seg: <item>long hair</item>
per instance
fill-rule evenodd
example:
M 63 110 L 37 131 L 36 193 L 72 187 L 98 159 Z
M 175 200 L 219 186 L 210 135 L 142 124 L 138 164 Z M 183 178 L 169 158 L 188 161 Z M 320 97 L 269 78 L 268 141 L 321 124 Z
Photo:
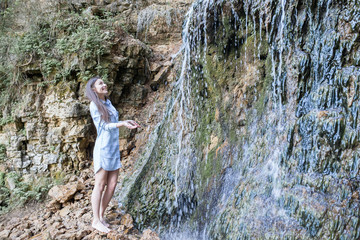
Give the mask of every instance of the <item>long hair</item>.
M 90 79 L 89 80 L 86 85 L 86 95 L 90 101 L 93 101 L 97 107 L 101 115 L 101 117 L 105 122 L 109 122 L 109 115 L 108 111 L 106 107 L 100 100 L 100 99 L 95 91 L 94 93 L 93 89 L 95 82 L 101 77 L 97 76 Z M 107 98 L 109 97 L 105 96 L 105 100 L 107 100 Z

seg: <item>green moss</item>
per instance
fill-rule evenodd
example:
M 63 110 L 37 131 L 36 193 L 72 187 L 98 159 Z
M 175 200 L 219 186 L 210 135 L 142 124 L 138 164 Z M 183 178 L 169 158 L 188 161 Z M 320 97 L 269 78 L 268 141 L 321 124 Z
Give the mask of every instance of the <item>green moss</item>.
M 267 103 L 267 101 L 269 97 L 269 93 L 271 88 L 271 84 L 273 80 L 272 73 L 272 68 L 271 57 L 269 53 L 265 61 L 265 75 L 261 81 L 260 79 L 260 89 L 258 89 L 259 95 L 259 97 L 254 106 L 257 111 L 258 115 L 260 115 L 264 113 L 265 107 Z
M 207 179 L 209 179 L 214 176 L 218 176 L 221 172 L 222 168 L 222 160 L 221 156 L 216 154 L 217 148 L 219 145 L 219 144 L 211 150 L 208 154 L 207 156 L 207 160 L 203 160 L 200 169 L 202 180 L 203 183 L 205 183 Z
M 220 92 L 221 88 L 218 88 L 218 86 L 224 87 L 223 86 L 228 84 L 233 77 L 235 71 L 234 67 L 230 61 L 225 61 L 222 55 L 218 52 L 223 52 L 213 46 L 209 46 L 208 54 L 206 56 L 206 65 L 203 61 L 204 68 L 206 69 L 205 74 L 205 78 L 208 83 L 209 89 L 214 91 L 217 96 L 217 100 L 219 100 Z M 234 57 L 234 53 L 232 52 L 228 58 Z M 220 48 L 222 47 L 217 47 Z
M 0 144 L 0 162 L 4 162 L 5 161 L 7 156 L 6 153 L 6 146 L 4 144 Z M 1 175 L 0 176 L 0 182 L 1 180 Z M 0 173 L 1 174 L 1 171 Z

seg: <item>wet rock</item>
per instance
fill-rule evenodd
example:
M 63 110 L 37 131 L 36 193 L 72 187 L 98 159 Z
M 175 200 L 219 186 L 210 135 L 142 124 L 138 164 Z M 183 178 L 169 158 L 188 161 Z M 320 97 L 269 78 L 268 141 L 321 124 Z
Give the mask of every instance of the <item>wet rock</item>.
M 358 135 L 356 131 L 358 123 L 358 101 L 354 98 L 360 73 L 354 63 L 359 61 L 352 54 L 360 48 L 352 42 L 358 38 L 358 34 L 351 25 L 358 21 L 359 12 L 345 12 L 342 5 L 330 1 L 326 2 L 310 1 L 311 5 L 296 1 L 283 1 L 284 5 L 255 0 L 251 1 L 217 1 L 207 4 L 200 1 L 193 6 L 194 14 L 188 21 L 190 31 L 183 34 L 189 41 L 189 63 L 184 61 L 185 69 L 178 68 L 178 72 L 184 70 L 186 78 L 176 78 L 182 85 L 174 90 L 169 111 L 147 147 L 144 155 L 127 184 L 133 180 L 132 186 L 123 186 L 130 193 L 121 199 L 135 218 L 136 225 L 141 229 L 154 226 L 161 222 L 170 227 L 185 222 L 187 217 L 201 229 L 206 226 L 208 238 L 221 239 L 250 238 L 269 239 L 278 237 L 278 233 L 286 229 L 282 238 L 296 239 L 327 238 L 358 238 L 358 227 L 350 228 L 343 223 L 358 215 L 355 205 L 351 206 L 351 198 L 358 185 Z M 143 11 L 152 25 L 151 12 L 157 10 L 150 6 Z M 150 63 L 152 74 L 160 76 L 161 67 Z M 230 199 L 225 208 L 219 196 Z M 210 205 L 223 210 L 219 213 L 209 210 Z M 359 8 L 353 0 L 348 6 Z M 198 207 L 192 197 L 202 201 Z M 340 183 L 345 179 L 353 187 Z M 216 147 L 222 142 L 228 143 L 220 148 Z M 189 213 L 192 206 L 196 206 L 193 213 Z
M 129 59 L 125 57 L 121 56 L 116 56 L 113 58 L 113 62 L 121 67 L 126 67 L 128 63 Z

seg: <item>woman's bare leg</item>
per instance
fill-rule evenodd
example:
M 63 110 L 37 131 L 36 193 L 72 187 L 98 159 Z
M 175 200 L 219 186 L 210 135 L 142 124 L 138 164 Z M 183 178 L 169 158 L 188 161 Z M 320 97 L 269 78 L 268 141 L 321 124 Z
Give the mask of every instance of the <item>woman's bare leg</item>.
M 114 170 L 116 171 L 108 171 L 107 180 L 107 186 L 105 191 L 104 192 L 102 199 L 101 198 L 100 215 L 99 213 L 100 221 L 106 226 L 110 226 L 105 222 L 104 217 L 104 213 L 114 193 L 117 183 L 119 172 L 119 170 Z
M 95 182 L 94 187 L 91 198 L 93 214 L 93 218 L 92 227 L 102 232 L 104 232 L 108 233 L 110 230 L 100 221 L 100 217 L 101 201 L 103 194 L 105 186 L 107 183 L 108 176 L 108 172 L 103 169 L 100 169 L 95 175 Z

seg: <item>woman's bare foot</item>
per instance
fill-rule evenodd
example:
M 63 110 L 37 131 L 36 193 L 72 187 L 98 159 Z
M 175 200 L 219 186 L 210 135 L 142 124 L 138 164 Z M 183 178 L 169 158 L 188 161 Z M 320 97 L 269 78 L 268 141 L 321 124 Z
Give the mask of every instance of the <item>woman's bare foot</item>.
M 108 233 L 110 232 L 110 229 L 107 227 L 100 221 L 94 222 L 93 220 L 92 227 L 101 232 Z
M 102 224 L 108 228 L 111 226 L 106 222 L 104 218 L 101 218 L 100 221 Z

